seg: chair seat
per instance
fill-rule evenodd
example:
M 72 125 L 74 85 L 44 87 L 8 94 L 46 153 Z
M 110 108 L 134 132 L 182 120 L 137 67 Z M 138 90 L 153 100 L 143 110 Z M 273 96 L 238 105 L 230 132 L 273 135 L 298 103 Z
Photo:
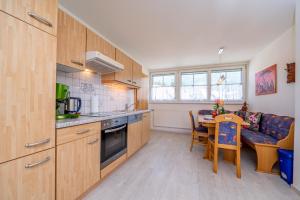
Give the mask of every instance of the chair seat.
M 208 128 L 200 125 L 201 126 L 198 126 L 195 130 L 198 132 L 203 132 L 208 133 Z
M 277 139 L 269 135 L 259 132 L 252 131 L 248 129 L 242 129 L 241 134 L 243 138 L 244 139 L 253 144 L 258 143 L 266 144 L 270 144 L 274 145 L 277 144 Z

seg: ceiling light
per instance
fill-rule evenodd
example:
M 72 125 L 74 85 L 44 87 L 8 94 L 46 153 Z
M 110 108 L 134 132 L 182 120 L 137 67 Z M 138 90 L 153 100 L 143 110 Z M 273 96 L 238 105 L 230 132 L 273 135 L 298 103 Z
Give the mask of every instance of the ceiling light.
M 218 54 L 221 55 L 223 53 L 224 49 L 224 47 L 220 47 L 222 48 L 219 48 Z

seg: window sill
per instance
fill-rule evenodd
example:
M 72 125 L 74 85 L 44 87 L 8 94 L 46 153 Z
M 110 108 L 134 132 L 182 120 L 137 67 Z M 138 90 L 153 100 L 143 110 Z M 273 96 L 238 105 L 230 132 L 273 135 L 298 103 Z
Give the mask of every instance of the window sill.
M 213 104 L 216 102 L 214 101 L 150 101 L 149 104 Z M 227 105 L 242 105 L 244 102 L 244 100 L 240 101 L 225 101 L 224 104 Z

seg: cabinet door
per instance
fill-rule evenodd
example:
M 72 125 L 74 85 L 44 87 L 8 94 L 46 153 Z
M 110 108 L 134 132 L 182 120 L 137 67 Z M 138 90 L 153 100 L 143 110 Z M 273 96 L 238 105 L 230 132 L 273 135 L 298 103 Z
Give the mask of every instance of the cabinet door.
M 86 28 L 81 24 L 73 18 L 61 10 L 58 10 L 58 19 L 57 42 L 57 63 L 67 66 L 72 67 L 79 70 L 83 70 L 85 65 L 86 32 Z
M 116 61 L 117 61 L 124 65 L 124 70 L 120 72 L 115 73 L 115 79 L 118 81 L 129 84 L 132 84 L 132 59 L 127 56 L 127 55 L 120 51 L 121 50 L 116 49 Z
M 55 89 L 56 67 L 55 61 L 56 51 L 56 38 L 0 11 L 0 22 L 1 26 L 0 33 L 0 114 L 0 163 L 43 150 L 54 147 L 55 143 Z
M 28 156 L 4 163 L 0 165 L 0 199 L 3 200 L 7 199 L 20 200 L 26 199 L 31 200 L 35 199 L 36 200 L 40 199 L 47 200 L 55 200 L 55 150 L 53 147 L 52 149 L 44 151 Z
M 142 143 L 142 134 L 141 136 L 142 128 L 142 121 L 140 121 L 128 125 L 128 137 L 127 156 L 130 157 L 132 155 L 141 147 Z
M 150 137 L 150 113 L 145 113 L 143 114 L 142 129 L 142 145 L 146 144 L 149 141 Z
M 85 137 L 86 153 L 85 163 L 86 163 L 84 179 L 84 189 L 86 190 L 88 189 L 100 180 L 100 134 L 95 134 L 97 135 L 90 136 L 86 138 Z
M 20 19 L 25 21 L 30 24 L 34 26 L 51 34 L 56 35 L 57 19 L 57 12 L 58 0 L 0 0 L 0 10 L 1 10 Z
M 71 200 L 75 199 L 81 195 L 84 191 L 84 175 L 86 158 L 85 147 L 86 143 L 84 138 L 69 143 L 57 146 L 57 160 L 56 167 L 57 173 L 56 171 L 57 176 L 56 193 L 57 200 Z
M 133 85 L 135 85 L 139 87 L 141 86 L 142 66 L 136 62 L 134 61 L 133 60 L 132 73 L 132 81 Z
M 114 60 L 115 60 L 115 48 L 108 42 L 104 40 L 104 39 L 93 32 L 91 30 L 87 29 L 87 51 L 98 51 L 111 58 Z

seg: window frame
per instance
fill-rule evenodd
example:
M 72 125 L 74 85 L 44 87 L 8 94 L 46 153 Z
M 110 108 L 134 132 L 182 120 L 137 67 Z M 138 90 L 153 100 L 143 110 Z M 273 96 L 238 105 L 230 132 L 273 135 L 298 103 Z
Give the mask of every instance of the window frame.
M 173 71 L 167 71 L 163 72 L 155 73 L 150 73 L 150 78 L 149 91 L 150 95 L 149 98 L 150 102 L 161 103 L 173 102 L 177 101 L 177 81 L 178 83 L 177 76 L 177 72 L 175 71 L 171 72 Z M 158 75 L 174 75 L 175 77 L 175 85 L 174 83 L 175 91 L 175 98 L 172 100 L 152 100 L 152 96 L 153 76 L 157 76 Z
M 204 102 L 209 100 L 209 86 L 210 80 L 209 82 L 210 76 L 210 75 L 208 71 L 206 70 L 194 70 L 188 71 L 184 70 L 186 71 L 179 71 L 178 74 L 179 83 L 178 86 L 178 91 L 179 95 L 178 97 L 178 101 L 183 102 Z M 206 84 L 207 88 L 206 94 L 207 92 L 207 98 L 203 100 L 186 100 L 188 99 L 182 100 L 181 97 L 181 93 L 182 81 L 182 77 L 181 79 L 183 73 L 194 73 L 192 74 L 201 73 L 205 73 L 207 76 Z M 195 86 L 194 84 L 193 86 Z
M 170 103 L 177 104 L 211 104 L 215 102 L 214 100 L 211 100 L 211 73 L 214 71 L 228 71 L 240 69 L 242 70 L 241 77 L 243 93 L 242 96 L 242 100 L 225 100 L 226 105 L 227 104 L 241 104 L 245 101 L 247 92 L 246 90 L 247 86 L 247 65 L 246 63 L 243 63 L 239 64 L 233 64 L 225 66 L 215 66 L 207 68 L 203 67 L 193 67 L 189 69 L 179 68 L 176 70 L 164 70 L 150 71 L 149 86 L 149 103 L 152 104 L 161 104 L 166 103 L 166 104 Z M 182 72 L 183 73 L 190 73 L 193 72 L 207 72 L 207 100 L 180 100 L 181 77 Z M 162 75 L 164 74 L 175 74 L 175 99 L 173 100 L 152 100 L 152 79 L 153 75 Z

